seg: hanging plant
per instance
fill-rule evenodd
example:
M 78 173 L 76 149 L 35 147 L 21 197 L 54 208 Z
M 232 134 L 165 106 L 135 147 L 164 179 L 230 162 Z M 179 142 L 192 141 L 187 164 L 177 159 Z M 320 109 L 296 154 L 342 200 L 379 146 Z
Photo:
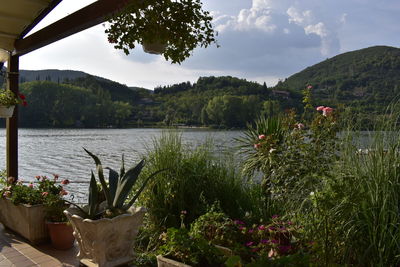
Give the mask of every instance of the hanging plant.
M 166 60 L 171 60 L 172 63 L 180 63 L 190 56 L 195 47 L 207 47 L 211 44 L 216 42 L 216 34 L 213 29 L 211 24 L 212 18 L 209 12 L 202 9 L 202 3 L 198 0 L 165 0 L 161 1 L 153 0 L 145 0 L 141 2 L 132 4 L 127 7 L 120 13 L 109 20 L 109 25 L 105 32 L 107 33 L 109 42 L 114 44 L 115 49 L 122 49 L 127 56 L 137 43 L 143 45 L 145 52 L 154 53 L 162 53 Z

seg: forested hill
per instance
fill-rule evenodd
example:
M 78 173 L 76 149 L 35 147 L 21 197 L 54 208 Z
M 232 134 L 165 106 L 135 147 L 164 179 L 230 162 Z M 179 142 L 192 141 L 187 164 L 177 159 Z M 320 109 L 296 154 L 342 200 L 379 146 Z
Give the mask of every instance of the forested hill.
M 335 108 L 342 107 L 348 112 L 355 114 L 367 125 L 372 125 L 374 120 L 381 119 L 389 103 L 400 94 L 400 49 L 391 47 L 377 46 L 339 55 L 307 68 L 272 87 L 262 84 L 230 76 L 214 77 L 201 77 L 194 83 L 187 82 L 154 88 L 154 91 L 135 87 L 131 87 L 103 78 L 89 75 L 83 72 L 65 71 L 48 72 L 49 70 L 35 72 L 36 76 L 35 81 L 25 82 L 27 76 L 21 71 L 21 91 L 27 94 L 29 106 L 20 112 L 22 126 L 37 127 L 76 127 L 107 127 L 114 126 L 129 127 L 134 126 L 175 125 L 230 127 L 242 127 L 262 114 L 272 116 L 292 107 L 302 112 L 302 90 L 308 85 L 313 85 L 312 96 L 313 106 L 328 105 Z
M 400 49 L 386 46 L 376 46 L 342 54 L 326 60 L 291 76 L 278 86 L 283 89 L 290 89 L 299 92 L 308 84 L 313 85 L 314 105 L 327 105 L 336 106 L 343 105 L 347 107 L 349 111 L 357 113 L 366 120 L 370 120 L 371 116 L 384 113 L 388 105 L 394 100 L 399 98 L 400 90 Z

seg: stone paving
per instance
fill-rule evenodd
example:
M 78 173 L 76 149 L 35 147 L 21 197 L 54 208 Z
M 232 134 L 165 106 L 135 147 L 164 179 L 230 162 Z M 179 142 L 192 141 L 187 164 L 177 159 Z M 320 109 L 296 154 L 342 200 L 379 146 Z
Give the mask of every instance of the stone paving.
M 22 238 L 5 229 L 0 222 L 0 267 L 28 267 L 32 266 L 51 267 L 68 267 L 79 266 L 79 262 L 76 257 L 78 250 L 76 246 L 68 250 L 57 250 L 53 248 L 48 244 L 33 246 L 28 243 Z

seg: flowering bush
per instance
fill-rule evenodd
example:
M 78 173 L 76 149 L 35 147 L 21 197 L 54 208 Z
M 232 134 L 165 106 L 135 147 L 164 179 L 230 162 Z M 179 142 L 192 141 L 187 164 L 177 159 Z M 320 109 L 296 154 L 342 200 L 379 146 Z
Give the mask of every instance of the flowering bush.
M 27 102 L 25 96 L 22 94 L 18 94 L 18 97 L 15 93 L 8 89 L 4 90 L 1 90 L 0 95 L 0 105 L 8 107 L 13 106 L 18 104 L 22 104 L 23 106 L 27 106 Z
M 21 180 L 17 180 L 12 177 L 7 178 L 6 184 L 1 191 L 1 196 L 10 199 L 12 203 L 16 205 L 20 204 L 35 205 L 41 204 L 45 205 L 48 219 L 52 221 L 66 221 L 64 214 L 62 212 L 67 206 L 63 197 L 69 193 L 64 189 L 64 185 L 70 184 L 68 180 L 63 180 L 58 184 L 59 175 L 54 174 L 52 179 L 50 179 L 46 176 L 36 176 L 36 184 L 32 182 L 27 185 Z

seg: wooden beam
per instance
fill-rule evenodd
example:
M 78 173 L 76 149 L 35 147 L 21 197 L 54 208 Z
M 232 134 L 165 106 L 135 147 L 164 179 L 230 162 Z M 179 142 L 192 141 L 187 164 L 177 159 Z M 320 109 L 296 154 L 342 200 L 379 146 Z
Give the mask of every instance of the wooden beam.
M 15 45 L 15 50 L 12 54 L 20 56 L 28 53 L 74 34 L 106 21 L 111 16 L 134 1 L 143 1 L 141 0 L 98 0 L 98 1 L 77 11 L 31 35 L 23 39 L 16 40 Z
M 18 105 L 16 105 L 14 110 L 13 117 L 6 119 L 6 134 L 7 138 L 6 142 L 7 160 L 7 177 L 13 177 L 18 178 Z M 8 63 L 7 80 L 7 87 L 17 95 L 19 91 L 19 56 L 10 56 Z

